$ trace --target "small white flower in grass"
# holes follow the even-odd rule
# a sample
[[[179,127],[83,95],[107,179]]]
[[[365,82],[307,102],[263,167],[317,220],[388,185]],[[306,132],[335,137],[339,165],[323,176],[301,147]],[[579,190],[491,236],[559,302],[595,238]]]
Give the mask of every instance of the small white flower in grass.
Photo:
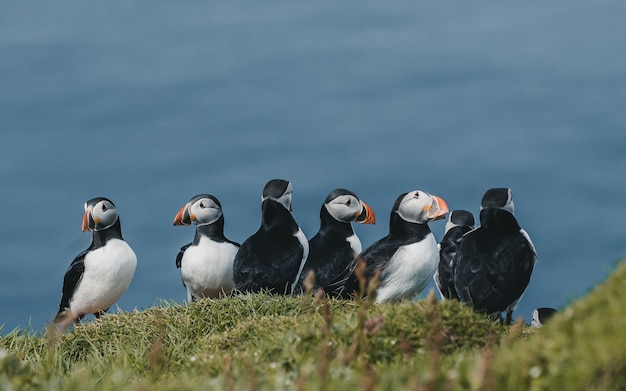
[[[195,356],[191,356],[190,359],[191,362],[195,362],[197,359],[198,358],[194,355]]]
[[[275,362],[271,362],[273,363],[270,363],[270,368],[275,369],[277,368],[277,364]]]
[[[529,371],[529,376],[533,378],[536,378],[540,376],[542,371],[541,372],[541,368],[538,366],[533,366]]]
[[[394,345],[398,342],[394,339],[393,338],[390,342],[391,345],[394,346],[396,346]]]

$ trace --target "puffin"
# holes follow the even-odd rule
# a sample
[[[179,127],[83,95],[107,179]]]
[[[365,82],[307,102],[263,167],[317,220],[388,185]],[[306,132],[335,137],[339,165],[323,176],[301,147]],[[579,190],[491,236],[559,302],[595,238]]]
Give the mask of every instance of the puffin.
[[[359,262],[363,262],[365,267],[364,274],[367,283],[366,292],[373,289],[370,285],[377,275],[379,284],[376,290],[375,302],[380,303],[400,301],[405,298],[412,298],[424,289],[434,274],[439,262],[439,254],[437,242],[428,225],[429,222],[445,218],[449,210],[446,202],[441,198],[420,190],[413,190],[399,196],[392,207],[389,225],[389,234],[371,245],[359,255]]]
[[[474,229],[475,221],[472,213],[466,210],[458,209],[452,211],[446,224],[444,236],[439,245],[439,265],[433,277],[437,288],[442,299],[459,299],[454,287],[453,276],[453,260],[462,239],[466,233]]]
[[[461,302],[469,304],[476,310],[487,314],[494,319],[501,319],[501,313],[506,312],[506,323],[512,323],[512,315],[528,284],[537,258],[536,250],[527,232],[521,228],[514,214],[514,206],[512,190],[508,188],[493,188],[486,191],[481,201],[480,226],[465,235],[454,259],[454,286]]]
[[[354,271],[356,256],[362,252],[362,243],[353,230],[351,222],[363,224],[375,224],[376,219],[374,212],[370,206],[364,202],[352,191],[342,188],[337,188],[330,192],[321,207],[320,214],[320,228],[316,235],[309,240],[309,253],[297,287],[299,292],[305,292],[304,281],[312,272],[314,282],[312,288],[314,292],[322,289],[328,296],[347,298],[352,292],[346,289],[346,284]]]
[[[536,328],[540,328],[553,316],[558,312],[556,309],[547,307],[540,307],[542,308],[537,308],[533,310],[531,320],[531,326]]]
[[[233,278],[233,262],[240,245],[224,237],[224,224],[225,220],[220,202],[215,196],[208,194],[200,194],[195,196],[181,208],[175,216],[173,226],[196,225],[194,241],[182,247],[176,258],[176,267],[180,269],[183,283],[187,291],[187,302],[193,302],[206,297],[215,298],[231,293],[235,286]]]
[[[236,289],[243,293],[249,292],[254,293],[263,292],[282,295],[289,295],[293,293],[295,286],[299,279],[309,251],[309,245],[306,237],[296,222],[291,213],[293,209],[292,202],[293,187],[291,182],[281,179],[272,179],[265,185],[262,195],[262,220],[259,229],[242,243],[235,257],[233,265],[234,280]]]
[[[115,205],[109,198],[99,197],[87,201],[84,205],[84,213],[82,221],[82,232],[92,231],[91,245],[84,251],[77,255],[71,263],[64,276],[62,294],[58,312],[54,319],[53,323],[58,326],[64,328],[72,324],[77,324],[85,316],[92,313],[97,319],[108,310],[112,305],[118,301],[128,288],[135,273],[137,258],[134,252],[122,237],[120,219]]]

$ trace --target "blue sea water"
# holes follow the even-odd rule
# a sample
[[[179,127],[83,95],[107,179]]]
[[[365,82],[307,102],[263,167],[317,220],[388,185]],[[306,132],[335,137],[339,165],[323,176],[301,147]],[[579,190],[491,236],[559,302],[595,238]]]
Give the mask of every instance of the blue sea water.
[[[530,284],[515,315],[529,319],[533,307],[563,307],[604,280],[625,253],[626,147],[626,3],[616,1],[559,0],[547,3],[370,1],[348,2],[126,2],[119,4],[84,2],[3,2],[0,16],[0,323],[4,333],[21,326],[41,330],[57,311],[64,272],[74,256],[88,246],[90,237],[80,232],[84,201],[96,196],[111,197],[120,212],[124,236],[138,255],[138,268],[131,286],[117,305],[125,312],[150,307],[164,300],[182,302],[186,296],[174,260],[179,248],[193,239],[193,227],[172,227],[174,213],[196,193],[210,193],[221,199],[226,219],[226,236],[241,243],[259,227],[261,187],[271,178],[286,178],[294,183],[294,215],[309,238],[318,230],[320,205],[331,190],[343,186],[355,192],[377,212],[377,225],[354,227],[365,247],[387,234],[390,209],[398,194],[418,188],[443,197],[453,209],[462,208],[477,213],[483,192],[490,187],[512,187],[519,221],[532,237],[540,257]],[[430,224],[438,240],[443,236],[444,222]]]

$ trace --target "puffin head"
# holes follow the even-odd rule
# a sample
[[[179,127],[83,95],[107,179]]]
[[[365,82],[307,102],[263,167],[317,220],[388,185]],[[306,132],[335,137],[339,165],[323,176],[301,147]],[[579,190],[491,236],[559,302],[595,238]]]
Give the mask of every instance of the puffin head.
[[[97,197],[87,201],[84,205],[85,212],[82,221],[82,231],[102,231],[114,225],[119,218],[116,208],[112,201],[103,197]]]
[[[443,219],[449,210],[447,204],[443,199],[439,197],[420,190],[415,190],[410,192],[400,195],[396,201],[392,210],[392,214],[396,213],[404,220],[411,223],[424,224],[428,222]]]
[[[199,226],[212,224],[223,215],[221,205],[217,198],[209,194],[200,194],[195,196],[179,210],[174,219],[173,225],[177,226],[182,225],[189,225],[193,224]]]
[[[485,208],[496,208],[508,211],[509,212],[514,215],[514,204],[513,200],[512,191],[510,188],[491,188],[485,192],[481,201],[481,210]]]
[[[449,216],[448,222],[446,223],[445,230],[446,233],[451,229],[458,226],[464,226],[468,227],[473,228],[475,224],[475,220],[471,212],[466,210],[458,209],[452,211]]]
[[[354,221],[363,224],[375,224],[376,219],[373,211],[370,206],[358,198],[358,196],[350,190],[339,188],[330,192],[325,201],[323,206],[334,219],[343,222],[349,222]]]
[[[271,199],[276,201],[283,205],[287,210],[292,211],[293,209],[292,200],[293,188],[291,182],[281,179],[273,179],[268,182],[265,186],[262,195],[262,201],[267,199]]]

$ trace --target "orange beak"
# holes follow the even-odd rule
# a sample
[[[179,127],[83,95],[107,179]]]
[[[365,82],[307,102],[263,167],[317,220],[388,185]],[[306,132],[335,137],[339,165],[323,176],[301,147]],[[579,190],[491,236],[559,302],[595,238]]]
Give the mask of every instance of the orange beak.
[[[174,219],[173,224],[174,226],[189,225],[191,224],[191,220],[188,211],[189,203],[187,203],[178,211]]]
[[[375,224],[376,220],[375,215],[373,210],[369,205],[362,201],[360,201],[362,208],[361,213],[356,217],[355,222],[363,224]]]
[[[445,216],[449,211],[447,203],[441,198],[437,196],[431,195],[433,201],[432,202],[428,211],[428,216],[430,221],[434,221],[445,218]]]
[[[82,232],[85,232],[93,230],[90,228],[89,221],[92,209],[92,206],[88,206],[83,216],[82,223]]]

